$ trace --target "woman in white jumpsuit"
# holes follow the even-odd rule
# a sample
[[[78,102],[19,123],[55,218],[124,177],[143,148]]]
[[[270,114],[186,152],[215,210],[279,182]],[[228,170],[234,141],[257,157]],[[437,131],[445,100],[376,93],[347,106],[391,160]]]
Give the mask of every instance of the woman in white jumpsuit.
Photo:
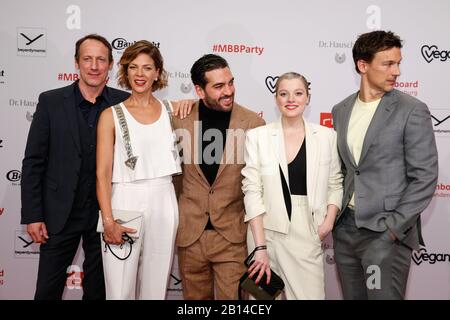
[[[303,113],[310,100],[307,80],[297,73],[290,72],[283,75],[277,80],[275,99],[281,114],[279,121],[247,131],[245,148],[245,167],[242,171],[244,199],[246,213],[245,220],[249,221],[251,232],[247,233],[249,251],[255,250],[255,262],[249,267],[250,277],[256,276],[257,283],[266,272],[269,281],[272,268],[285,282],[286,299],[324,299],[324,274],[322,241],[332,229],[337,214],[341,205],[342,195],[342,175],[337,149],[335,132],[331,129],[307,122],[303,117]]]
[[[124,102],[105,110],[100,116],[97,134],[97,196],[99,201],[104,229],[102,245],[106,292],[107,299],[165,299],[172,262],[176,232],[178,224],[178,208],[171,176],[181,172],[179,159],[176,151],[169,112],[161,101],[155,98],[152,92],[167,86],[167,75],[163,67],[163,60],[159,51],[152,43],[143,40],[137,42],[125,50],[120,61],[118,80],[118,84],[131,90],[131,96]],[[118,210],[137,211],[143,213],[142,224],[138,238],[133,238],[133,229],[125,227],[113,220],[112,209]],[[124,137],[124,121],[128,129],[129,145]]]

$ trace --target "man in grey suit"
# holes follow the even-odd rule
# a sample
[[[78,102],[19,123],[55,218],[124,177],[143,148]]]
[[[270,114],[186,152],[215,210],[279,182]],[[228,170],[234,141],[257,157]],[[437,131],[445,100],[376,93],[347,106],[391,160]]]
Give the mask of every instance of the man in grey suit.
[[[338,150],[341,158],[344,175],[344,187],[343,210],[338,218],[333,232],[335,257],[345,299],[404,299],[412,252],[423,244],[420,215],[430,202],[436,185],[438,174],[438,157],[429,110],[423,102],[394,89],[395,82],[400,73],[401,52],[402,44],[400,38],[391,32],[373,31],[360,36],[354,44],[353,54],[356,70],[361,77],[360,90],[336,105],[332,110],[335,130],[338,136]]]

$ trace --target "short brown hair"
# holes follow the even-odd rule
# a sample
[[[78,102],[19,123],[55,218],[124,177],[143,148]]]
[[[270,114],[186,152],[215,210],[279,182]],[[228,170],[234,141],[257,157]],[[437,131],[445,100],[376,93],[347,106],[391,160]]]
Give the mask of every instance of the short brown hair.
[[[89,34],[80,39],[76,42],[75,49],[75,53],[74,57],[78,64],[80,56],[80,48],[83,42],[90,39],[99,41],[100,42],[107,47],[108,51],[108,55],[109,63],[113,62],[112,47],[111,45],[106,38],[97,34]]]
[[[306,95],[309,96],[309,83],[304,76],[298,73],[294,72],[287,72],[283,74],[277,79],[275,86],[275,93],[276,97],[278,95],[279,85],[283,80],[299,79],[304,84],[306,91]]]
[[[153,59],[156,69],[160,72],[157,80],[153,82],[152,87],[152,92],[163,88],[168,85],[168,78],[167,73],[164,69],[163,64],[163,58],[158,48],[150,42],[146,40],[141,40],[136,42],[132,45],[126,48],[118,64],[119,68],[117,76],[118,80],[118,85],[122,87],[127,89],[131,89],[130,83],[128,79],[128,69],[129,65],[139,54],[144,53],[148,55]]]
[[[360,60],[366,61],[368,63],[372,62],[374,57],[377,52],[384,51],[393,48],[393,47],[402,48],[402,41],[399,36],[390,31],[377,30],[377,31],[368,32],[360,35],[356,41],[353,47],[352,51],[356,72],[360,73],[357,63]]]

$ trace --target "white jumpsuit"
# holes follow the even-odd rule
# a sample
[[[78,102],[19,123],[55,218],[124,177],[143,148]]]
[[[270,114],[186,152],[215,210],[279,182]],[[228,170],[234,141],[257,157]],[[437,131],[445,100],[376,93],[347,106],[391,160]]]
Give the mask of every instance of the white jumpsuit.
[[[176,232],[178,224],[178,207],[171,175],[181,173],[180,162],[174,144],[174,136],[171,128],[169,115],[161,102],[161,114],[159,119],[151,124],[145,125],[136,121],[123,104],[121,106],[127,123],[133,155],[138,157],[134,171],[126,166],[127,155],[117,115],[113,107],[115,127],[115,138],[111,204],[113,209],[130,210],[143,212],[143,223],[139,238],[133,242],[131,255],[125,260],[119,260],[110,251],[123,258],[129,254],[130,244],[118,245],[111,245],[109,250],[102,241],[102,254],[105,278],[107,299],[165,299],[172,262]]]

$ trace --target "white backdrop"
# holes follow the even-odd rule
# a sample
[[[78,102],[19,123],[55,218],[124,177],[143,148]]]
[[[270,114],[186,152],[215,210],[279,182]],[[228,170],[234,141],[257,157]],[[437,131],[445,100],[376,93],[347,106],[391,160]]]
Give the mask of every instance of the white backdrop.
[[[311,121],[330,125],[329,113],[333,105],[358,89],[359,78],[354,70],[350,49],[359,34],[375,29],[393,30],[404,39],[402,74],[398,82],[398,88],[426,102],[431,110],[439,150],[440,172],[435,197],[423,215],[423,231],[427,249],[414,253],[407,295],[407,299],[450,299],[450,170],[445,167],[449,159],[450,117],[450,37],[450,2],[446,0],[424,1],[408,0],[288,1],[197,0],[193,1],[170,0],[160,1],[137,0],[125,2],[108,0],[15,1],[2,1],[0,14],[0,299],[32,299],[34,292],[38,261],[38,247],[30,243],[30,238],[20,224],[20,171],[27,134],[40,92],[67,85],[77,76],[73,60],[75,40],[89,33],[98,33],[109,39],[114,47],[114,59],[118,60],[126,44],[143,39],[151,40],[158,45],[165,59],[166,69],[170,72],[169,87],[157,95],[174,99],[195,98],[189,73],[192,63],[203,54],[215,52],[228,59],[235,78],[237,101],[262,115],[269,122],[276,119],[277,115],[272,92],[275,76],[287,71],[301,72],[311,83],[312,99],[305,116]],[[326,299],[340,299],[341,295],[335,271],[332,240],[329,236],[326,241]],[[65,299],[77,299],[81,296],[82,256],[80,251],[74,263],[69,269]],[[175,261],[168,298],[181,299],[179,276]],[[115,68],[110,75],[109,85],[116,86]]]

